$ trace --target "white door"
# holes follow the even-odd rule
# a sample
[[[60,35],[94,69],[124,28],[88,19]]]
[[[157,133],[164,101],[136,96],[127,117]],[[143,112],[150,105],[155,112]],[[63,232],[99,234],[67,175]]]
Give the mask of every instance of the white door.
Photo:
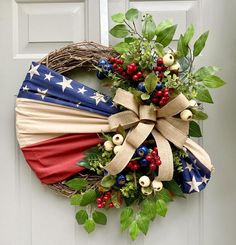
[[[106,243],[119,244],[132,244],[127,234],[121,234],[119,230],[119,212],[112,210],[107,227],[100,227],[92,235],[87,235],[82,228],[77,225],[74,218],[75,210],[65,198],[56,195],[46,187],[40,184],[23,159],[16,142],[14,124],[14,107],[15,97],[31,61],[37,60],[50,51],[67,44],[84,40],[91,40],[105,44],[113,44],[118,41],[108,36],[108,30],[111,25],[109,16],[117,12],[123,12],[130,7],[136,7],[142,12],[151,12],[157,21],[172,17],[179,26],[179,33],[184,31],[189,23],[195,23],[198,33],[208,29],[211,30],[209,41],[202,57],[198,60],[198,64],[213,64],[222,68],[222,76],[229,82],[225,87],[213,93],[215,104],[206,108],[210,116],[209,120],[203,125],[204,140],[203,144],[212,157],[216,170],[208,187],[204,193],[191,195],[185,200],[178,200],[169,205],[169,213],[165,219],[159,218],[152,225],[147,237],[139,237],[136,244],[195,245],[234,245],[236,213],[234,209],[236,200],[234,175],[236,170],[235,160],[236,156],[234,141],[236,137],[235,129],[236,119],[233,99],[236,88],[234,78],[234,72],[236,68],[236,56],[235,39],[236,35],[235,22],[236,1],[232,0],[165,1],[125,0],[10,0],[0,0],[0,81],[1,85],[0,108],[0,130],[1,135],[0,146],[1,151],[0,190],[1,195],[0,210],[0,245],[48,245],[102,244]]]

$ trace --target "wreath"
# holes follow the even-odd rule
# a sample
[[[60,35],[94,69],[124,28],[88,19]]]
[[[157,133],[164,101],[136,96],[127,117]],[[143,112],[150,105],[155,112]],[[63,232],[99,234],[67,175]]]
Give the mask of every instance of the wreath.
[[[18,141],[26,160],[41,182],[60,193],[70,198],[71,205],[79,206],[76,216],[77,221],[88,233],[92,232],[97,224],[104,225],[108,222],[105,212],[113,208],[122,208],[120,219],[121,231],[128,229],[133,241],[142,231],[146,236],[150,224],[158,215],[164,217],[167,212],[167,204],[176,197],[183,197],[187,194],[203,191],[209,181],[213,167],[210,159],[205,150],[189,137],[202,137],[198,121],[207,119],[207,115],[203,110],[202,102],[214,103],[208,89],[222,86],[225,82],[215,74],[218,69],[213,66],[204,66],[194,71],[193,62],[202,51],[208,37],[208,32],[203,33],[193,44],[193,49],[190,43],[194,35],[194,28],[191,24],[178,41],[176,50],[169,46],[173,39],[177,27],[169,19],[156,25],[150,13],[142,16],[142,28],[141,35],[137,30],[135,22],[140,16],[137,9],[130,9],[125,13],[114,14],[111,19],[117,24],[109,31],[112,36],[125,39],[111,48],[91,42],[84,42],[70,45],[50,53],[39,62],[33,62],[20,89],[16,104],[16,125]],[[109,96],[67,77],[74,68],[95,72],[102,85],[109,88],[110,92]]]

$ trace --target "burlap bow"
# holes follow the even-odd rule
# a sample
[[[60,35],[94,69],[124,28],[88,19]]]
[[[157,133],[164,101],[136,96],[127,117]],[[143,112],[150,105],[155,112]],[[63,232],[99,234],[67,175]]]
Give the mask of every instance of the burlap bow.
[[[133,94],[122,89],[118,89],[114,98],[114,102],[126,108],[127,110],[113,115],[108,118],[110,129],[115,130],[120,125],[126,129],[130,129],[124,142],[120,150],[109,164],[105,168],[110,174],[115,175],[121,172],[132,158],[136,150],[145,140],[149,135],[151,133],[155,140],[162,163],[159,168],[158,179],[161,181],[167,181],[172,179],[174,170],[172,152],[169,141],[171,142],[180,149],[186,148],[192,152],[198,160],[210,170],[212,170],[212,165],[209,157],[203,148],[187,137],[189,126],[189,122],[173,117],[185,109],[189,107],[189,100],[182,94],[180,94],[163,107],[154,111],[154,107],[143,105],[139,105],[135,99]]]

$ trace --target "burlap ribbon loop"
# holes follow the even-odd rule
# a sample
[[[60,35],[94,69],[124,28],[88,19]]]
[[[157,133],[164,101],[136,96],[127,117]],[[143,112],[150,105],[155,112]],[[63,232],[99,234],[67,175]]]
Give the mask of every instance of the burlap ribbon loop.
[[[195,156],[203,162],[207,168],[211,170],[212,166],[208,154],[198,145],[187,137],[188,131],[188,123],[178,118],[172,117],[189,107],[189,100],[182,94],[180,94],[163,107],[156,110],[153,107],[145,105],[139,105],[132,94],[122,89],[118,89],[114,98],[114,102],[128,109],[128,110],[113,115],[108,118],[111,130],[115,130],[120,125],[127,129],[130,128],[130,129],[121,149],[112,160],[105,168],[110,174],[115,175],[121,172],[132,158],[135,151],[146,139],[151,133],[155,140],[162,163],[159,168],[158,179],[161,181],[167,181],[173,179],[173,157],[169,141],[181,149],[186,148],[195,154]]]

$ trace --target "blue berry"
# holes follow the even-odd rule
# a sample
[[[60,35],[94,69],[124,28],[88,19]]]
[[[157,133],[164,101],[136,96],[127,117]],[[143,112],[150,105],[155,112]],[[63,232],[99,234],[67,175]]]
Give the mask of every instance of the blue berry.
[[[104,65],[108,64],[108,63],[107,59],[102,58],[102,59],[99,60],[98,65],[99,67],[103,67]]]
[[[126,178],[123,174],[119,174],[121,175],[118,175],[116,181],[117,185],[121,185],[120,186],[125,184],[126,182]]]
[[[140,91],[145,92],[146,92],[145,83],[144,82],[140,82],[138,85],[137,89]]]
[[[161,83],[157,83],[156,88],[156,90],[161,90],[163,87]]]
[[[147,147],[143,145],[142,145],[136,149],[136,152],[139,157],[145,157],[147,155],[149,151]]]
[[[102,80],[106,77],[105,74],[99,71],[96,71],[96,75],[98,79]]]
[[[106,72],[113,70],[112,69],[112,65],[110,64],[106,64],[103,66],[103,70]]]
[[[145,167],[149,165],[149,161],[148,161],[144,158],[143,158],[138,161],[142,167]]]

